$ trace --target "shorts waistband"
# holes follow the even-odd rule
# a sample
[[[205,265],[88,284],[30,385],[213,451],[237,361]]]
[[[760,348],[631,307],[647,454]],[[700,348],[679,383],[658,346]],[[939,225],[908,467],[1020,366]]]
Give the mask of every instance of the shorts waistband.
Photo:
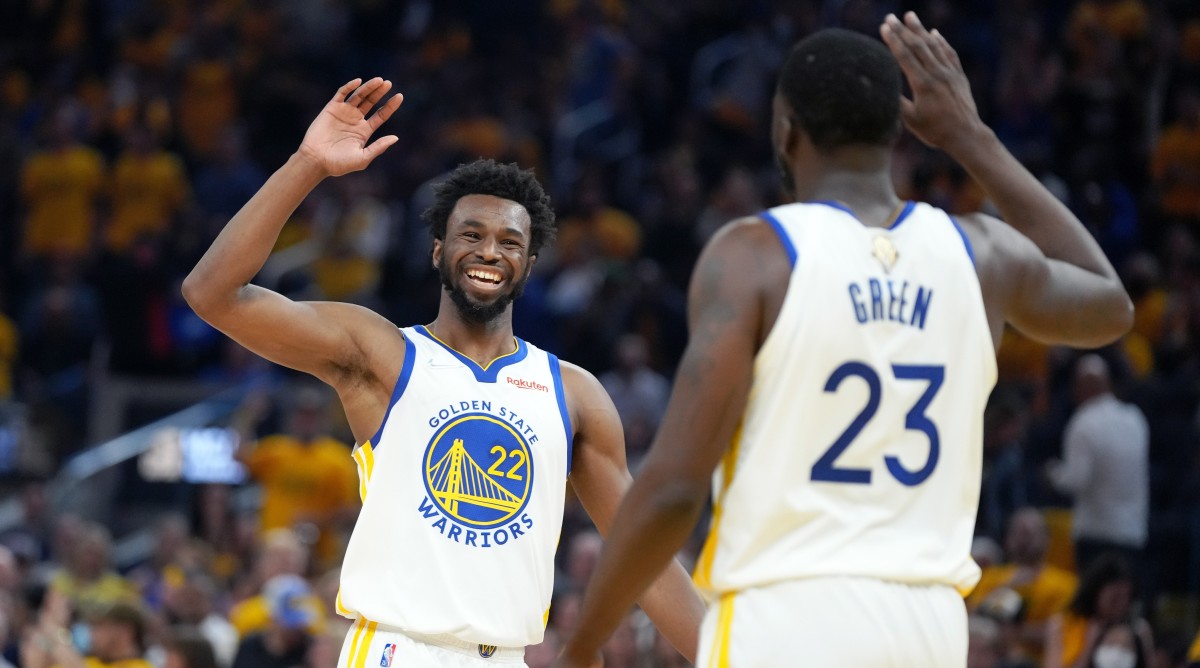
[[[499,663],[505,663],[524,662],[525,647],[509,647],[471,643],[460,639],[448,634],[422,634],[380,624],[376,624],[376,631],[404,635],[416,641],[477,658],[491,659]]]

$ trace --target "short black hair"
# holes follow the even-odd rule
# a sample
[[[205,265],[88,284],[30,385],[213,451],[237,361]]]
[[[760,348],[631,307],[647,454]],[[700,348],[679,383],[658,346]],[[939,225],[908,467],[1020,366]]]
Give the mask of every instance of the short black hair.
[[[543,245],[552,241],[555,235],[555,215],[548,195],[536,178],[532,170],[523,170],[515,163],[499,163],[491,159],[481,160],[459,165],[448,177],[434,187],[434,202],[421,216],[430,226],[430,232],[435,239],[444,240],[449,216],[461,198],[470,195],[490,195],[515,202],[525,207],[531,222],[531,236],[528,249],[530,256],[537,255]]]
[[[901,94],[901,74],[897,61],[880,41],[852,31],[830,28],[813,33],[799,42],[792,48],[779,77],[777,92],[791,108],[794,120],[801,126],[815,146],[822,151],[853,144],[888,145],[898,137],[900,129],[899,99]]]
[[[1106,552],[1094,560],[1085,570],[1080,579],[1074,597],[1067,608],[1079,617],[1090,618],[1096,614],[1101,590],[1110,584],[1124,582],[1136,585],[1135,575],[1129,563],[1119,553]]]

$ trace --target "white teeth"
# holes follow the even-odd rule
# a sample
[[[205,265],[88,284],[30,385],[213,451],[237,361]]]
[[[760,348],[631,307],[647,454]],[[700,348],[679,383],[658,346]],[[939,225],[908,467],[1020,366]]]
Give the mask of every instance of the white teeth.
[[[483,270],[475,269],[467,270],[467,276],[474,278],[495,283],[501,282],[502,278],[500,274]]]

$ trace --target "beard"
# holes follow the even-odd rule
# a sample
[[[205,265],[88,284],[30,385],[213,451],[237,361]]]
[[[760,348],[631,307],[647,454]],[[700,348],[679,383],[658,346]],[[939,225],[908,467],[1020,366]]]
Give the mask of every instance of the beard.
[[[498,295],[492,302],[479,302],[468,295],[461,285],[461,277],[453,272],[444,254],[438,265],[439,274],[443,288],[448,292],[461,318],[469,324],[480,325],[491,323],[503,314],[511,303],[521,295],[528,279],[528,275],[514,282],[508,292]]]
[[[795,200],[796,198],[794,178],[791,170],[786,159],[783,155],[777,153],[775,157],[776,162],[776,166],[780,176],[783,190],[790,199]]]

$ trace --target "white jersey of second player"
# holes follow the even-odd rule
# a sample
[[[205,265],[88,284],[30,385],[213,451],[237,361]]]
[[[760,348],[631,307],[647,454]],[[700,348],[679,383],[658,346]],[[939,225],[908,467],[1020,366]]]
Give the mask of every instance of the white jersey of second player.
[[[555,553],[561,530],[572,435],[557,358],[515,338],[516,351],[482,367],[441,342],[422,326],[402,329],[406,344],[405,363],[380,433],[356,449],[363,505],[345,555],[337,604],[339,614],[415,635],[479,644],[481,656],[499,647],[520,647],[541,642],[552,593]]]
[[[714,478],[714,517],[696,572],[697,584],[715,596],[793,579],[826,576],[858,576],[911,584],[945,584],[969,591],[980,573],[969,555],[981,480],[983,410],[996,378],[995,355],[969,240],[948,213],[926,204],[908,203],[889,228],[867,227],[839,203],[803,203],[778,207],[761,215],[777,232],[793,266],[780,314],[755,359],[752,384],[742,422]]]

